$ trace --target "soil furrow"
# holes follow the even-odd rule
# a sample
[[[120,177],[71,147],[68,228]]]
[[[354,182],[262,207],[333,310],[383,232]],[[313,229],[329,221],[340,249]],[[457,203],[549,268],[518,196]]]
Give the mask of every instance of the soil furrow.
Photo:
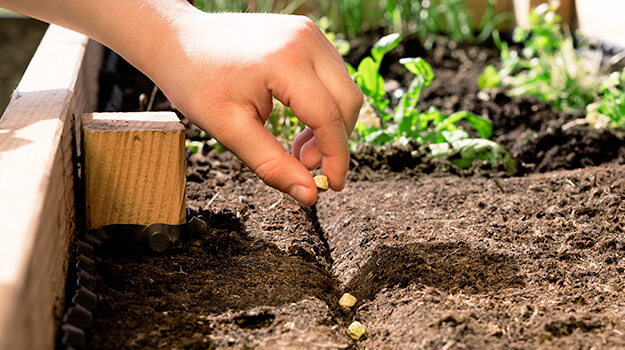
[[[328,193],[317,204],[319,218],[328,240],[335,263],[332,270],[345,290],[360,299],[354,317],[366,325],[370,337],[360,344],[363,348],[435,348],[455,346],[459,348],[566,348],[577,344],[583,347],[601,343],[607,347],[624,346],[625,341],[618,333],[625,325],[620,314],[624,305],[619,296],[625,284],[621,275],[625,267],[619,258],[623,248],[623,179],[625,167],[611,166],[517,178],[498,179],[501,189],[493,179],[450,177],[438,178],[390,179],[384,182],[361,181],[350,183],[343,193]]]
[[[191,194],[188,204],[199,210],[199,216],[209,224],[210,232],[204,237],[191,240],[169,250],[162,256],[128,259],[106,256],[100,258],[100,274],[98,292],[101,298],[94,327],[95,335],[92,344],[93,349],[144,348],[231,348],[305,349],[316,348],[345,349],[351,346],[339,313],[337,284],[330,272],[332,265],[329,249],[317,222],[315,209],[302,207],[290,198],[266,186],[230,155],[213,153],[208,157],[191,156],[188,189]]]

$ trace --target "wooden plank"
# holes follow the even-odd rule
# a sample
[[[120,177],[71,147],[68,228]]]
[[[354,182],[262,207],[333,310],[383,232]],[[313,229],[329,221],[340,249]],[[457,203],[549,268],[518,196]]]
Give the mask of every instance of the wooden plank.
[[[50,26],[25,73],[0,121],[0,270],[0,349],[53,349],[58,324],[63,308],[64,290],[67,268],[68,244],[75,228],[74,167],[73,153],[76,143],[74,132],[79,126],[75,117],[94,109],[97,95],[97,73],[101,64],[102,46],[77,33],[55,26]]]
[[[83,144],[85,163],[85,191],[88,228],[97,228],[111,224],[140,224],[147,225],[155,223],[180,224],[186,220],[185,173],[185,128],[174,112],[143,112],[141,113],[100,113],[86,114],[83,118]]]

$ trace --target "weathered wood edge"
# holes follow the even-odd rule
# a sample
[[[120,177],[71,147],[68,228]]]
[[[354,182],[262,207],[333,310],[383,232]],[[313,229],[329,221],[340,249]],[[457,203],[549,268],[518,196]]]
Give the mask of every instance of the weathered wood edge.
[[[0,349],[52,349],[63,307],[64,290],[70,238],[75,230],[74,165],[75,136],[82,113],[94,110],[98,87],[97,78],[102,56],[102,46],[77,33],[55,26],[50,26],[25,73],[0,121]]]

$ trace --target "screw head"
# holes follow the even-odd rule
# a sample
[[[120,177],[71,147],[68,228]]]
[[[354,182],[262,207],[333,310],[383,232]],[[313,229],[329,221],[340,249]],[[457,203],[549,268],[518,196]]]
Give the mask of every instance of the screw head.
[[[170,239],[168,235],[163,232],[155,231],[150,236],[148,239],[148,244],[151,250],[157,253],[161,253],[168,247],[170,243]]]

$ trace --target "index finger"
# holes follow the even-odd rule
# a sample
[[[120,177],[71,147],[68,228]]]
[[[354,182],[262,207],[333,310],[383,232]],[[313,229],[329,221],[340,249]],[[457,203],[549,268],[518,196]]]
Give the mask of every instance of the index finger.
[[[338,147],[323,138],[324,128],[331,129],[341,129],[338,120],[342,120],[344,136],[341,137],[348,158],[349,152],[347,141],[355,126],[363,101],[363,97],[360,89],[348,74],[335,61],[321,58],[315,66],[314,72],[321,86],[318,91],[320,100],[326,99],[328,102],[309,107],[305,104],[311,100],[303,101],[304,108],[298,110],[296,105],[292,103],[293,112],[309,127],[296,137],[292,145],[292,151],[295,157],[311,170],[323,162],[324,174],[331,176],[335,171],[333,163],[326,160],[326,156],[330,154],[331,150],[327,150],[328,147]],[[336,179],[331,179],[332,188],[340,191],[343,187],[343,181],[337,182]],[[344,170],[339,171],[346,174],[349,160],[348,159]],[[317,113],[316,117],[313,113]]]
[[[316,203],[317,196],[316,187],[309,171],[290,154],[285,151],[277,140],[262,124],[254,113],[243,108],[234,107],[230,111],[231,115],[230,122],[227,128],[223,127],[215,131],[213,136],[225,147],[236,155],[255,173],[268,185],[288,194],[306,206]]]
[[[274,96],[292,109],[293,113],[305,124],[311,129],[317,140],[318,149],[322,156],[323,172],[330,180],[333,189],[338,190],[343,189],[349,162],[348,133],[345,120],[339,105],[319,79],[311,64],[296,72],[282,72],[293,77],[296,73],[299,79],[285,80],[281,89],[271,89]]]

